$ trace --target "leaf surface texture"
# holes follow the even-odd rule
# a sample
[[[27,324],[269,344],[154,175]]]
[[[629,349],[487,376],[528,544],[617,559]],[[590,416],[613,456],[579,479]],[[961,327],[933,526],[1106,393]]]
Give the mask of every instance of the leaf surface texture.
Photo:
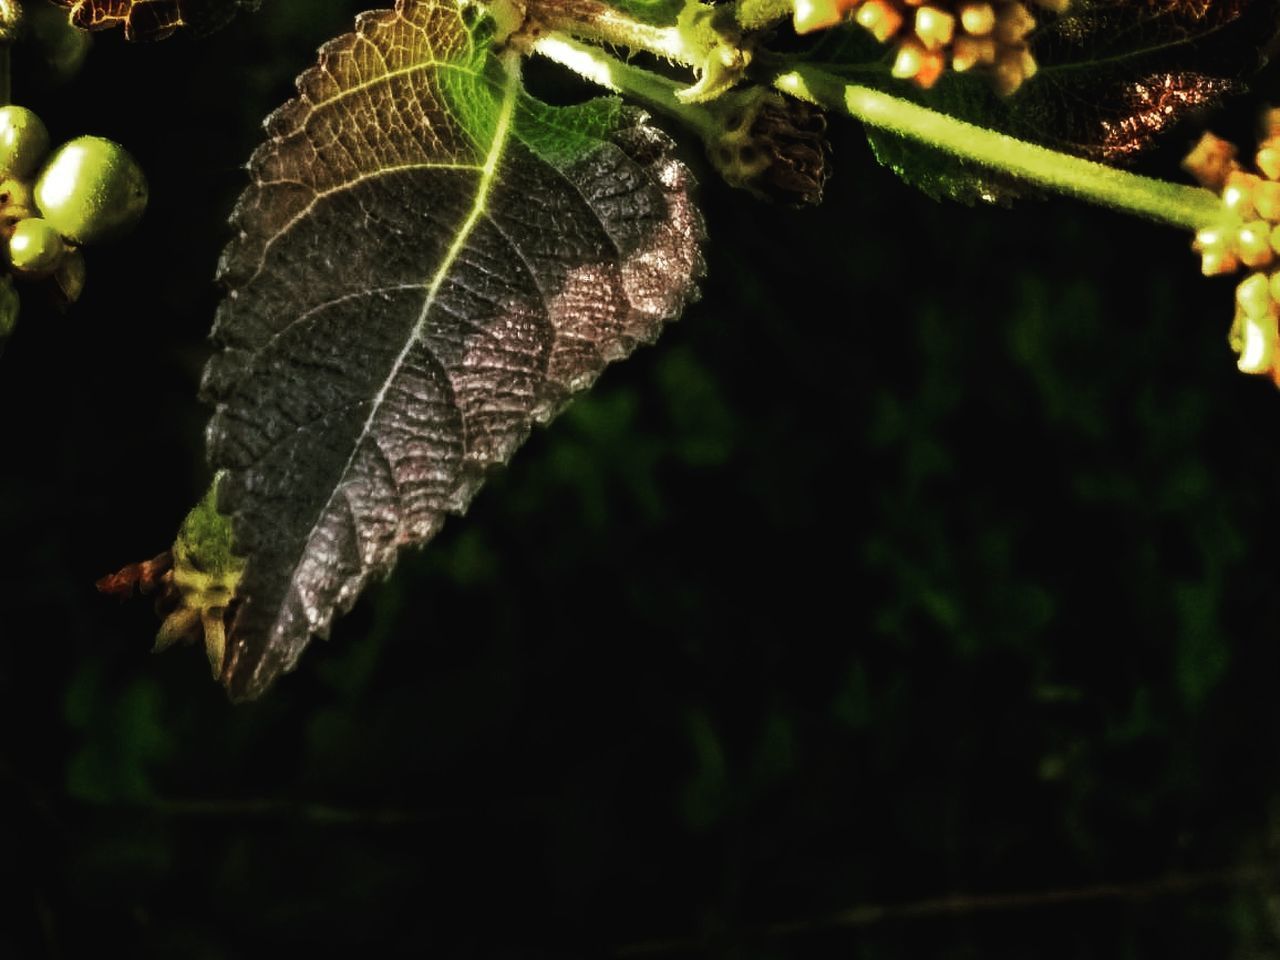
[[[495,53],[490,19],[447,2],[400,0],[395,9],[361,14],[353,32],[322,47],[317,66],[299,77],[299,96],[268,118],[268,140],[252,157],[250,185],[232,217],[237,233],[219,269],[228,292],[214,323],[217,352],[205,370],[204,393],[217,407],[207,435],[212,465],[225,472],[220,507],[233,516],[238,550],[249,557],[228,642],[224,680],[234,698],[256,697],[352,604],[371,577],[389,572],[400,550],[433,537],[448,514],[462,514],[489,469],[507,461],[535,423],[547,421],[611,361],[654,339],[694,293],[702,229],[686,169],[671,157],[671,143],[640,114],[609,98],[557,109],[530,98],[521,87],[518,57]]]

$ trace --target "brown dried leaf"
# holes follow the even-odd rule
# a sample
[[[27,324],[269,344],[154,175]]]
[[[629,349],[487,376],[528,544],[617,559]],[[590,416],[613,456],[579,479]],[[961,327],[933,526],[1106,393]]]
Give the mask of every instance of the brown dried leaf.
[[[122,27],[127,41],[145,41],[164,39],[180,28],[187,28],[199,33],[210,31],[222,26],[242,10],[256,10],[261,0],[52,0],[58,5],[69,8],[69,20],[72,25],[85,30],[99,30]]]

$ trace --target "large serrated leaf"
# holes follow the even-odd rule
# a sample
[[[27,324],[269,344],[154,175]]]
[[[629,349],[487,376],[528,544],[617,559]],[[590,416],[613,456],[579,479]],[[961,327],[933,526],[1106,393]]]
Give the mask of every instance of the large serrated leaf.
[[[1280,29],[1280,4],[1275,0],[1076,0],[1068,16],[1046,19],[1032,40],[1040,71],[1011,97],[1001,99],[981,76],[947,72],[932,90],[920,91],[890,77],[884,51],[856,26],[843,27],[824,38],[813,52],[814,65],[849,81],[882,89],[974,123],[1064,151],[1112,163],[1128,162],[1190,113],[1244,88],[1244,82],[1263,65],[1265,51]],[[932,195],[966,201],[1008,198],[1011,186],[993,175],[877,129],[867,133],[876,155],[906,180]]]
[[[535,422],[548,421],[572,393],[587,386],[607,364],[654,338],[694,292],[702,230],[687,171],[670,156],[671,143],[638,112],[606,99],[570,108],[549,108],[522,92],[518,57],[493,53],[490,20],[445,0],[400,0],[394,10],[362,14],[353,33],[323,46],[317,66],[299,77],[299,96],[268,119],[269,138],[250,162],[253,182],[232,216],[239,235],[224,254],[219,276],[229,290],[214,323],[218,351],[205,370],[204,395],[218,406],[207,433],[212,464],[225,471],[220,507],[233,516],[238,550],[249,557],[229,638],[224,680],[234,698],[256,697],[350,606],[372,576],[389,572],[400,549],[430,539],[449,513],[462,513],[490,467],[506,462]]]
[[[256,10],[262,0],[52,0],[57,4],[70,9],[69,18],[72,25],[85,30],[100,30],[121,26],[127,40],[154,40],[166,38],[180,28],[188,28],[198,33],[212,30],[224,25],[241,10]]]

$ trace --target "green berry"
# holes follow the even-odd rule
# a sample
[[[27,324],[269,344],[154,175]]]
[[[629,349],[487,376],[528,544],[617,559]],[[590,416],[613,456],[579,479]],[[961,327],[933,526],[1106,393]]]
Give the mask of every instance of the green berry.
[[[10,261],[14,269],[25,274],[37,276],[49,274],[58,267],[66,253],[66,246],[60,234],[45,219],[30,218],[21,221],[15,227],[9,242]]]
[[[145,209],[148,194],[146,180],[136,162],[120,145],[101,137],[84,136],[70,141],[58,148],[42,170],[35,185],[35,199],[43,217],[62,235],[76,244],[86,244],[114,238],[126,232],[136,224]]]
[[[36,171],[49,148],[50,143],[47,129],[38,116],[30,110],[19,106],[9,105],[0,108],[0,172],[9,177],[27,178]]]

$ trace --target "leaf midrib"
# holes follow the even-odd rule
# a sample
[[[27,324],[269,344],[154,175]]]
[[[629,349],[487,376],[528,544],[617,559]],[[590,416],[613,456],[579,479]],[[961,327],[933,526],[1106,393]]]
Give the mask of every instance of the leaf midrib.
[[[303,547],[288,577],[289,591],[296,590],[296,577],[303,560],[309,553],[309,546],[324,517],[328,514],[364,442],[370,435],[373,424],[381,409],[387,393],[396,379],[413,347],[423,335],[428,318],[439,291],[465,247],[476,224],[485,213],[488,199],[511,129],[520,83],[520,61],[518,55],[510,54],[500,59],[505,75],[503,97],[494,127],[493,136],[480,171],[474,202],[466,218],[455,232],[454,240],[427,284],[422,308],[403,348],[393,363],[378,393],[374,398],[367,418],[351,446],[351,453],[338,475],[338,480],[328,498],[318,512],[312,526],[302,541]],[[272,634],[280,628],[278,612],[272,626]],[[314,628],[308,622],[308,631]]]

